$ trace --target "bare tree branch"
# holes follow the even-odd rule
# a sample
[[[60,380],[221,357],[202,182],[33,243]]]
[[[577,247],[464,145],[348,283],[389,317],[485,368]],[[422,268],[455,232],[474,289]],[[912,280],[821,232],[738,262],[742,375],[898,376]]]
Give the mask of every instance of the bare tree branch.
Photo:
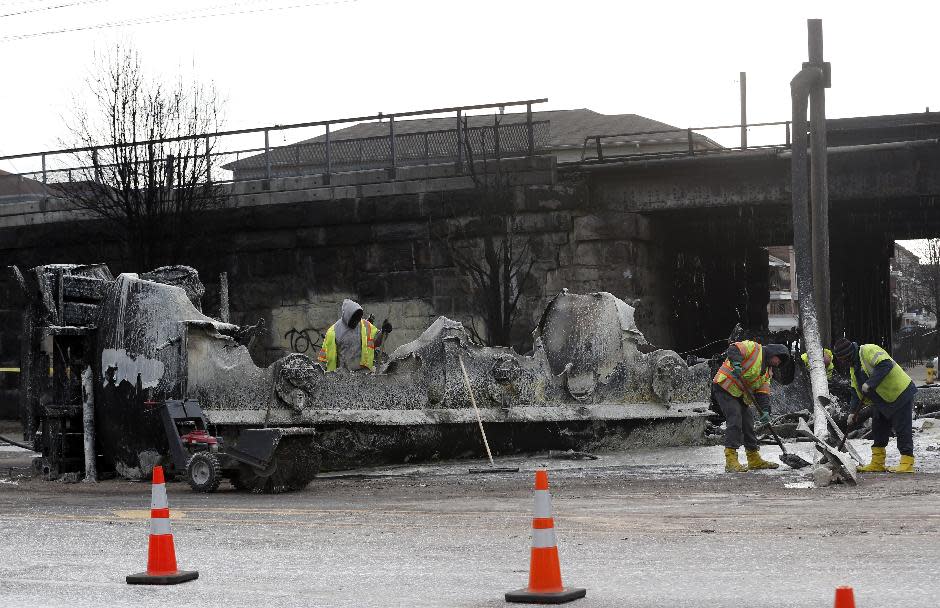
[[[444,224],[444,228],[439,237],[446,247],[457,271],[462,278],[471,320],[470,333],[483,344],[510,346],[521,299],[530,281],[534,262],[529,241],[519,236],[514,229],[516,217],[514,198],[515,193],[508,177],[504,175],[499,149],[498,132],[500,119],[496,116],[492,129],[469,128],[467,118],[463,120],[464,142],[468,169],[473,182],[472,207],[467,213],[478,220],[479,232],[471,231],[472,222],[461,223],[456,216]],[[478,332],[474,322],[479,315],[485,327],[485,337]]]
[[[137,51],[119,45],[111,53],[97,56],[97,68],[87,80],[91,99],[91,109],[77,103],[70,118],[66,119],[69,138],[65,143],[69,147],[93,147],[91,151],[75,153],[74,160],[79,168],[70,172],[69,179],[56,185],[57,193],[77,207],[98,216],[108,228],[108,234],[120,243],[126,260],[142,270],[157,266],[184,262],[183,258],[197,246],[203,223],[196,220],[202,213],[224,206],[224,194],[211,180],[209,158],[213,150],[213,141],[202,138],[168,142],[140,143],[176,137],[188,137],[219,130],[221,123],[220,99],[213,87],[197,83],[186,84],[181,77],[170,86],[146,76]]]

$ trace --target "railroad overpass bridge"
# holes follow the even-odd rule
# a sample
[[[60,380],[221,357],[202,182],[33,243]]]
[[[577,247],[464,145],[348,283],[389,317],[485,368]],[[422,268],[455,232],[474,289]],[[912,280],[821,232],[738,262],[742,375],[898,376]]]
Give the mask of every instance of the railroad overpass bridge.
[[[678,340],[689,348],[708,341],[738,321],[753,328],[766,324],[767,288],[758,273],[765,273],[766,257],[761,248],[771,245],[788,245],[793,242],[790,199],[790,150],[782,146],[764,149],[645,159],[613,159],[559,167],[562,181],[566,172],[586,173],[592,207],[638,214],[650,220],[674,264],[673,312]],[[830,239],[833,335],[847,334],[890,345],[892,314],[888,272],[895,240],[940,236],[940,132],[932,125],[919,125],[918,139],[898,139],[906,135],[900,127],[893,137],[880,134],[875,143],[846,143],[829,146]]]
[[[586,136],[581,157],[565,161],[539,145],[535,120],[528,116],[524,127],[497,124],[492,130],[514,129],[514,154],[500,162],[503,178],[514,193],[510,209],[512,231],[530,242],[535,277],[522,296],[517,342],[523,349],[546,301],[565,286],[575,292],[609,291],[637,305],[637,322],[653,344],[682,352],[726,336],[736,323],[753,328],[766,327],[769,277],[766,246],[791,244],[789,138],[753,149],[722,148],[697,135],[707,130],[682,130],[671,139],[645,133]],[[229,204],[207,217],[213,229],[194,254],[177,261],[197,267],[207,285],[206,310],[213,313],[216,295],[214,277],[224,270],[230,277],[232,320],[243,324],[264,317],[270,330],[259,358],[274,358],[287,348],[315,348],[317,333],[335,320],[342,297],[355,297],[379,318],[390,316],[397,326],[389,347],[415,338],[438,314],[469,321],[466,287],[455,269],[444,233],[470,240],[494,230],[493,217],[480,216],[479,175],[487,173],[477,158],[477,177],[467,170],[472,159],[444,157],[436,162],[396,163],[395,145],[384,146],[370,135],[370,146],[390,155],[392,166],[330,173],[329,143],[318,147],[320,173],[280,173],[302,156],[295,150],[281,151],[285,166],[259,165],[271,176],[229,183]],[[888,277],[893,240],[940,235],[940,113],[829,120],[833,331],[889,344],[892,316]],[[49,262],[108,262],[114,271],[132,271],[98,220],[55,195],[32,192],[23,200],[0,202],[0,253],[8,263],[26,267]],[[19,314],[8,284],[0,310],[0,364],[13,364],[18,356]],[[688,141],[688,147],[613,155],[610,150],[629,150],[631,140]],[[461,143],[460,126],[451,135],[437,135]],[[613,137],[622,145],[604,146],[603,137]],[[388,144],[400,137],[391,125]]]

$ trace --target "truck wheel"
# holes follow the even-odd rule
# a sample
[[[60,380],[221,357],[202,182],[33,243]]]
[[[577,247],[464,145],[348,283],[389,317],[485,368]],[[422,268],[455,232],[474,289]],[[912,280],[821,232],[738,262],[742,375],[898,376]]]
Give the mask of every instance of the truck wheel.
[[[186,467],[187,477],[189,484],[194,491],[209,493],[214,492],[219,486],[222,480],[220,465],[218,460],[213,454],[206,452],[200,452],[193,455],[189,460]]]

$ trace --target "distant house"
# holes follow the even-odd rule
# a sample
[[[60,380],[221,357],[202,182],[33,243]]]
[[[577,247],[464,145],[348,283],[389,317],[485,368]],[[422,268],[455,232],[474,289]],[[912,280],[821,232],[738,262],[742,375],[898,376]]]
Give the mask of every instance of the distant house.
[[[891,260],[890,287],[896,327],[917,326],[933,327],[936,323],[935,317],[922,309],[928,298],[921,274],[921,262],[918,256],[896,242],[893,256]],[[769,287],[768,322],[770,331],[789,329],[798,326],[798,295],[794,252],[792,246],[775,246],[767,248],[769,256]]]
[[[21,202],[45,198],[49,195],[49,191],[46,185],[38,181],[26,178],[19,175],[0,170],[0,204],[7,202]]]
[[[602,153],[606,156],[687,151],[690,138],[685,130],[635,114],[604,115],[587,109],[532,112],[533,138],[536,149],[540,154],[554,154],[559,162],[580,161],[585,150],[585,138],[596,135],[618,135],[601,140]],[[455,162],[457,158],[457,120],[453,117],[398,120],[394,123],[397,162],[402,166]],[[311,139],[272,148],[268,159],[263,152],[228,163],[222,168],[233,171],[235,180],[259,179],[267,176],[269,163],[271,177],[326,173],[326,136],[322,135]],[[333,172],[354,171],[388,167],[390,158],[390,128],[388,120],[360,123],[330,132],[330,165]],[[495,115],[468,115],[463,142],[468,141],[476,158],[497,156],[497,132],[500,157],[524,156],[528,150],[527,113],[508,113]],[[720,145],[706,137],[692,133],[692,145],[695,150],[720,149]],[[587,158],[597,158],[596,141],[588,141]]]
[[[799,317],[795,262],[793,248],[789,246],[768,246],[769,272],[768,330],[773,331],[787,330],[797,327]]]

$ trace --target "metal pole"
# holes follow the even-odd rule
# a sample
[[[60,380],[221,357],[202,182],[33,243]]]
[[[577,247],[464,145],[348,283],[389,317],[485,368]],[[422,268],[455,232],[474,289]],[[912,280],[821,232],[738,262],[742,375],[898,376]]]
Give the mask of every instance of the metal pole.
[[[457,169],[461,174],[463,171],[463,145],[462,122],[462,111],[457,109]]]
[[[225,323],[229,322],[230,315],[229,304],[229,287],[228,283],[227,272],[223,272],[219,274],[220,290],[220,320]]]
[[[494,156],[496,160],[501,160],[501,146],[499,130],[499,120],[498,116],[494,116]]]
[[[823,58],[823,44],[822,21],[818,19],[809,19],[808,24],[808,38],[809,64],[820,69],[824,72],[824,82],[813,88],[810,95],[811,165],[812,208],[811,213],[812,239],[813,281],[817,312],[819,317],[820,338],[824,344],[831,344],[830,271],[827,160],[827,146],[825,104],[826,73]]]
[[[271,163],[270,159],[269,130],[265,128],[264,133],[265,161],[266,167],[266,179],[270,180],[272,175]]]
[[[808,194],[807,155],[807,100],[811,91],[822,82],[822,72],[818,68],[804,67],[791,81],[793,140],[791,160],[791,185],[794,252],[796,256],[800,314],[805,351],[808,356],[814,411],[814,435],[821,437],[827,433],[827,420],[820,397],[828,397],[829,393],[823,357],[813,280],[813,266]]]
[[[391,161],[391,177],[394,179],[396,175],[397,159],[397,154],[395,138],[395,129],[394,127],[395,123],[394,116],[391,116],[389,122],[390,153]]]
[[[95,439],[94,387],[92,366],[84,367],[81,376],[83,433],[85,476],[83,481],[91,483],[97,482]]]
[[[332,171],[331,142],[330,124],[327,124],[325,134],[325,148],[326,170],[324,178],[324,183],[329,185]]]
[[[46,155],[44,154],[43,153],[41,157],[42,167],[42,181],[45,185],[47,182],[46,158]]]
[[[528,146],[528,156],[534,156],[535,150],[534,136],[532,114],[532,103],[527,103],[527,124]]]
[[[689,155],[693,155],[693,134],[691,128],[689,128],[688,130],[687,128],[688,148],[688,153]]]
[[[785,125],[785,144],[788,148],[791,144],[791,126],[790,121],[787,121]]]
[[[205,145],[206,167],[207,182],[210,183],[212,182],[211,168],[212,168],[211,161],[211,154],[210,141],[208,135],[205,139]]]
[[[740,104],[741,126],[741,149],[743,150],[747,149],[747,132],[746,91],[746,72],[742,71],[739,76],[740,88]]]
[[[598,160],[603,160],[603,155],[600,136],[595,139],[596,145],[596,149]]]

